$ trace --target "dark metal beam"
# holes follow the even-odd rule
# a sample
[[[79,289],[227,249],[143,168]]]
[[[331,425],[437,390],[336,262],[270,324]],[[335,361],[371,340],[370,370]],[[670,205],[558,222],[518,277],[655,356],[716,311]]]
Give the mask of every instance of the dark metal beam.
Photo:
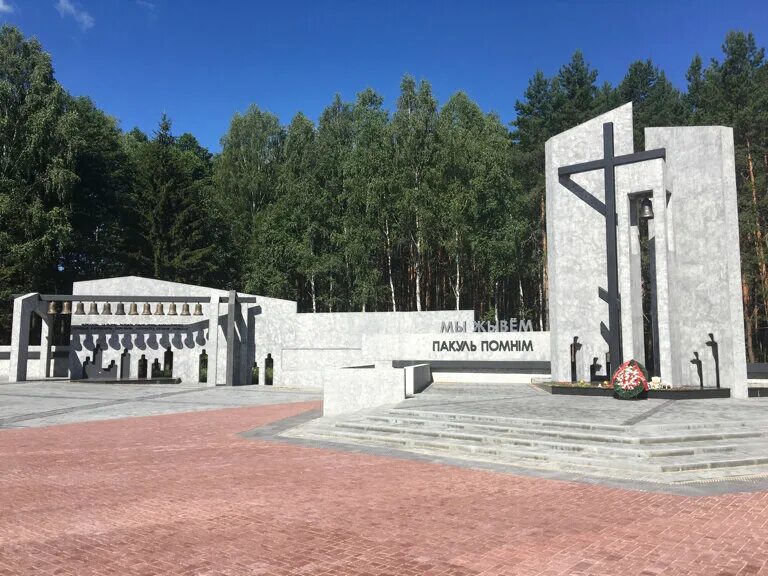
[[[619,301],[618,276],[617,234],[616,194],[615,187],[614,140],[613,123],[604,123],[603,128],[603,136],[605,167],[604,171],[606,219],[607,281],[607,296],[609,312],[609,353],[612,367],[617,367],[622,363],[621,336],[621,315]]]
[[[188,296],[190,297],[176,296],[148,296],[126,295],[70,295],[42,294],[38,297],[43,301],[68,302],[130,302],[134,301],[138,302],[183,303],[206,303],[210,302],[210,297]]]
[[[70,302],[138,302],[185,303],[209,303],[212,298],[205,296],[149,296],[127,295],[78,295],[40,294],[39,297],[41,301]],[[254,304],[258,302],[258,297],[254,296],[237,296],[237,302],[247,304]],[[229,298],[228,296],[219,296],[219,303],[227,303]],[[12,299],[23,295],[17,294],[13,294]]]
[[[614,157],[610,159],[606,158],[562,167],[558,168],[558,176],[565,176],[597,170],[604,169],[608,164],[616,166],[631,164],[656,159],[665,159],[666,155],[665,148],[660,148],[647,151],[638,152]]]

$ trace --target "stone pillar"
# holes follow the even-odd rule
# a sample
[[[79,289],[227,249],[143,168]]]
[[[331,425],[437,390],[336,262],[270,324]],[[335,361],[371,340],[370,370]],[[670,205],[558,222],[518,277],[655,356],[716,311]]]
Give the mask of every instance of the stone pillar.
[[[207,374],[207,386],[217,386],[219,358],[219,297],[218,292],[212,295],[208,307],[208,340],[207,353],[208,357]]]
[[[43,378],[49,378],[51,375],[51,334],[53,327],[53,317],[47,314],[42,316],[41,336],[40,345],[40,372]]]
[[[670,238],[667,256],[668,271],[670,340],[672,344],[673,385],[699,385],[698,371],[692,361],[695,357],[700,360],[705,386],[714,386],[718,369],[723,387],[730,387],[732,399],[748,397],[741,284],[738,219],[733,134],[730,128],[707,126],[700,127],[645,128],[646,147],[666,149],[665,182],[668,193],[666,231]],[[663,196],[654,194],[654,214],[663,206]],[[657,274],[663,259],[657,250]],[[659,292],[660,329],[663,316],[661,312],[662,296]],[[662,222],[656,221],[658,234]]]
[[[12,323],[11,346],[9,368],[9,382],[25,381],[27,376],[28,347],[29,339],[30,317],[37,307],[39,300],[39,293],[30,293],[14,299],[14,303]]]
[[[670,288],[672,281],[672,268],[674,264],[674,241],[671,228],[671,217],[667,191],[666,174],[660,186],[654,186],[652,199],[654,215],[653,228],[654,250],[652,264],[654,295],[653,309],[655,313],[654,324],[654,333],[656,360],[662,381],[668,384],[680,385],[681,379],[679,365],[673,362],[676,340],[673,331],[676,325],[673,321]]]
[[[228,296],[227,317],[227,332],[226,343],[227,347],[226,362],[226,386],[234,386],[239,375],[236,365],[237,354],[239,345],[237,335],[239,310],[239,306],[237,302],[237,295],[236,291],[230,291]]]

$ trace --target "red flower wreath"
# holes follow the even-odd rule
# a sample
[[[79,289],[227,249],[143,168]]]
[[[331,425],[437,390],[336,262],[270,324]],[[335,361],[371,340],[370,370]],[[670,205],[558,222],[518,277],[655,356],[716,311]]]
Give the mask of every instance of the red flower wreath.
[[[620,365],[612,377],[611,384],[614,390],[615,394],[621,398],[629,399],[638,396],[640,393],[649,389],[647,372],[643,366],[635,360],[629,360]]]

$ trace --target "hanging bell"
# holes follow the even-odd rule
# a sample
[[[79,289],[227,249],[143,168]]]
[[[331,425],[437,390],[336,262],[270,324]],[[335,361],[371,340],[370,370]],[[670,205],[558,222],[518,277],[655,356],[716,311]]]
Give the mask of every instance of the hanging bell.
[[[89,308],[88,314],[89,314],[93,315],[98,314],[98,310],[97,303],[95,302],[91,302]]]
[[[178,314],[177,313],[176,304],[172,302],[171,304],[170,302],[169,308],[168,315],[174,316]]]
[[[652,202],[650,198],[645,198],[641,200],[640,213],[640,219],[650,220],[654,218],[654,215],[652,206]]]
[[[102,309],[102,315],[110,315],[112,314],[111,303],[107,302],[108,303],[105,303]]]
[[[76,307],[75,314],[76,315],[83,315],[85,314],[83,302],[78,302]]]
[[[134,302],[130,304],[128,315],[138,315],[138,313],[137,304]]]
[[[48,315],[56,315],[58,312],[57,308],[56,303],[55,301],[50,301],[48,307],[47,311]]]
[[[151,313],[150,304],[145,302],[143,305],[143,308],[142,315],[151,315]]]
[[[202,307],[201,303],[196,303],[195,305],[194,314],[192,315],[198,316],[202,316],[203,314]]]
[[[64,315],[71,315],[72,311],[71,306],[71,301],[65,301],[63,304],[61,313]]]
[[[189,305],[188,303],[184,303],[182,307],[181,317],[182,316],[189,316],[190,314]]]
[[[115,315],[125,315],[124,303],[120,302],[122,303],[118,303],[116,308]]]
[[[164,308],[162,303],[157,303],[155,308],[154,315],[164,315]]]

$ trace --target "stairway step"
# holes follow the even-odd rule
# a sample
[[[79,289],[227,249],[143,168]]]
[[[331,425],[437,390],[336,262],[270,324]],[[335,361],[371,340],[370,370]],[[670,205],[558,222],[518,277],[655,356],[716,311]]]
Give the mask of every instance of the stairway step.
[[[503,426],[492,424],[458,423],[408,418],[394,418],[390,416],[379,417],[370,416],[356,421],[340,422],[336,425],[385,432],[402,430],[408,433],[448,437],[473,441],[480,441],[478,437],[514,439],[556,439],[560,441],[601,442],[605,444],[646,445],[746,439],[762,437],[762,433],[750,431],[727,432],[712,434],[695,434],[658,436],[657,437],[616,434],[596,434],[584,432],[571,432],[558,430],[523,428]]]
[[[564,428],[570,430],[602,430],[615,432],[628,431],[641,431],[649,435],[654,435],[658,433],[679,432],[694,430],[706,434],[717,434],[721,432],[736,432],[746,428],[753,432],[768,434],[768,420],[753,420],[721,422],[717,423],[703,422],[694,422],[644,425],[596,424],[587,422],[537,419],[529,419],[495,415],[475,414],[422,410],[411,408],[394,408],[384,413],[375,415],[378,417],[395,416],[437,421],[452,421],[468,423],[484,423],[505,426],[517,426],[534,428]]]
[[[501,416],[494,416],[479,414],[455,413],[449,412],[420,410],[404,408],[395,408],[388,411],[388,414],[397,416],[414,417],[433,420],[447,420],[496,424],[505,425],[532,426],[551,428],[558,428],[592,430],[601,430],[617,432],[628,431],[632,427],[624,425],[601,424],[573,421],[562,421],[542,419],[529,419]]]
[[[581,467],[584,471],[613,470],[623,472],[633,471],[663,474],[673,472],[683,472],[700,470],[750,467],[768,464],[768,454],[757,456],[752,455],[736,456],[726,453],[707,456],[703,454],[692,454],[690,458],[680,458],[680,455],[663,455],[651,460],[623,457],[619,455],[612,457],[605,454],[588,454],[583,452],[545,451],[500,445],[466,444],[453,442],[440,438],[414,438],[392,433],[384,434],[373,434],[362,431],[336,429],[314,429],[309,434],[326,440],[343,442],[351,441],[368,445],[378,445],[414,451],[438,451],[454,457],[480,459],[513,465],[524,465],[533,462],[543,465],[548,464],[558,469],[569,466]]]

